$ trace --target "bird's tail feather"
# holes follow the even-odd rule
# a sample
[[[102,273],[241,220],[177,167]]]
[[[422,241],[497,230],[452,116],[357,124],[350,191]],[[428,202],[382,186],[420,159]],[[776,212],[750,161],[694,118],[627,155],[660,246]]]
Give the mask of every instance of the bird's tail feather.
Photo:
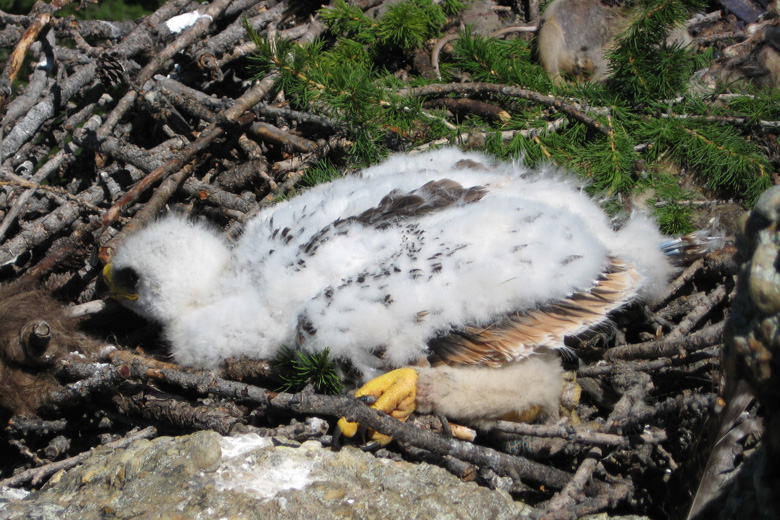
[[[726,238],[724,229],[719,226],[718,218],[717,217],[710,220],[706,228],[689,233],[678,238],[669,240],[660,244],[661,250],[675,262],[681,264],[687,264],[709,253],[724,248]]]

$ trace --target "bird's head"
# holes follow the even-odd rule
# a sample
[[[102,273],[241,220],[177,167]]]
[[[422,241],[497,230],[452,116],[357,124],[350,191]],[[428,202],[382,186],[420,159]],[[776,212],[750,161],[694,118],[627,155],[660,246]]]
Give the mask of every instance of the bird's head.
[[[103,277],[112,297],[135,312],[149,319],[164,323],[175,317],[207,304],[221,277],[229,267],[231,252],[226,242],[219,233],[205,225],[188,220],[181,216],[170,214],[127,238],[118,248],[110,263],[103,270]]]

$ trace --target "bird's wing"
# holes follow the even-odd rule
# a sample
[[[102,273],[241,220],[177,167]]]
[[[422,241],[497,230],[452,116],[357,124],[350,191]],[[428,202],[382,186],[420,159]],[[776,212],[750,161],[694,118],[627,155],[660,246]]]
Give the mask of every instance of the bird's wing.
[[[329,227],[297,253],[295,281],[279,289],[289,292],[299,285],[318,286],[320,291],[308,298],[299,313],[298,343],[306,347],[329,346],[334,357],[351,360],[362,368],[371,363],[365,354],[382,356],[384,361],[374,361],[373,366],[400,366],[428,352],[427,341],[449,330],[464,330],[469,325],[493,323],[511,311],[529,313],[521,320],[543,320],[563,323],[565,303],[548,310],[547,302],[572,298],[570,314],[577,308],[593,309],[597,301],[571,295],[591,290],[609,264],[608,249],[593,235],[587,223],[576,215],[518,195],[494,197],[492,189],[483,195],[481,189],[456,186],[450,181],[440,181],[440,190],[459,191],[463,196],[434,198],[442,206],[436,211],[426,211],[416,198],[419,193],[394,194],[392,200],[406,200],[407,206],[392,202],[381,206]],[[609,271],[603,283],[609,288],[620,275]],[[423,214],[408,213],[407,207],[414,207]],[[602,297],[606,289],[594,293]]]
[[[603,321],[608,313],[635,297],[641,277],[634,266],[612,257],[607,269],[590,290],[576,292],[569,297],[535,310],[511,313],[493,325],[484,327],[467,327],[429,341],[431,368],[401,368],[373,379],[357,391],[356,396],[369,395],[377,398],[373,406],[403,421],[417,408],[424,413],[436,412],[486,428],[497,419],[526,421],[536,417],[540,411],[556,410],[561,390],[562,370],[559,360],[549,353],[533,356],[539,347],[560,347],[565,336],[574,335]],[[340,431],[351,438],[358,426],[342,418],[338,423]],[[384,444],[390,441],[389,437],[374,432],[371,439]]]
[[[481,186],[465,187],[457,182],[447,178],[435,181],[430,181],[418,188],[407,192],[396,189],[384,196],[376,206],[368,208],[356,215],[345,218],[341,218],[326,226],[301,246],[302,257],[314,255],[320,245],[335,235],[344,234],[349,227],[356,223],[368,227],[382,229],[397,223],[455,206],[463,205],[481,200],[489,190]]]
[[[641,277],[634,267],[613,257],[607,270],[590,290],[577,292],[565,299],[550,303],[536,310],[510,313],[497,323],[484,327],[470,326],[433,339],[429,343],[432,353],[429,358],[432,364],[501,366],[508,362],[529,356],[538,347],[556,348],[563,344],[564,337],[579,334],[605,320],[608,313],[625,304],[635,296]]]
[[[456,149],[445,149],[414,155],[403,154],[393,157],[356,175],[349,175],[329,183],[323,183],[301,193],[290,199],[266,208],[248,223],[237,250],[239,257],[254,259],[265,257],[272,251],[274,255],[285,255],[291,261],[298,248],[316,240],[316,236],[336,221],[353,222],[360,214],[367,222],[372,212],[379,211],[385,220],[393,215],[390,204],[397,209],[402,206],[405,215],[418,214],[412,201],[404,196],[415,191],[425,199],[432,193],[423,193],[420,188],[430,181],[452,180],[463,186],[488,186],[491,191],[526,170],[507,163],[500,164],[480,154],[463,152]],[[434,198],[439,197],[438,201],[446,201],[445,190],[440,186],[433,190]],[[430,200],[422,201],[417,209],[430,210],[437,206]],[[393,194],[401,194],[400,200]]]

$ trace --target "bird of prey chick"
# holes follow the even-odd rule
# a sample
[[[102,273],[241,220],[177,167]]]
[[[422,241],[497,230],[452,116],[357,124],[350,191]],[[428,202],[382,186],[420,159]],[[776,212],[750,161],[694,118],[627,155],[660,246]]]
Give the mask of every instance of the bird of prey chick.
[[[267,209],[250,221],[238,243],[231,247],[216,229],[178,216],[167,216],[126,239],[103,272],[114,297],[138,313],[161,323],[175,361],[189,366],[214,367],[228,357],[272,358],[283,344],[314,353],[329,347],[332,357],[349,365],[364,381],[389,371],[357,392],[379,398],[374,405],[403,420],[414,410],[432,411],[481,427],[500,418],[521,419],[538,410],[555,413],[562,385],[562,367],[554,350],[564,348],[564,337],[581,333],[605,321],[609,313],[635,299],[652,299],[663,293],[671,267],[659,247],[664,238],[649,219],[636,214],[618,231],[613,230],[605,214],[583,191],[582,184],[550,169],[535,172],[518,164],[500,163],[478,153],[465,153],[453,148],[414,155],[398,155],[361,173],[318,186]],[[342,420],[341,427],[349,435],[355,427]]]

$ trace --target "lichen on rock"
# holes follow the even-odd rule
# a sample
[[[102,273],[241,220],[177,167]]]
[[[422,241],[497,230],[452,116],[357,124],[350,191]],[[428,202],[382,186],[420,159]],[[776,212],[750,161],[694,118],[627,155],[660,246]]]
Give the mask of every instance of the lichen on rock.
[[[137,441],[127,448],[113,452],[97,449],[85,464],[56,476],[42,489],[2,507],[2,516],[10,520],[26,518],[53,519],[144,518],[195,519],[228,518],[287,519],[310,518],[326,519],[365,518],[510,519],[527,515],[535,510],[519,502],[513,502],[509,494],[463,482],[439,467],[377,458],[352,447],[335,453],[314,440],[300,444],[287,440],[263,438],[253,434],[225,438],[209,430],[190,435]]]

